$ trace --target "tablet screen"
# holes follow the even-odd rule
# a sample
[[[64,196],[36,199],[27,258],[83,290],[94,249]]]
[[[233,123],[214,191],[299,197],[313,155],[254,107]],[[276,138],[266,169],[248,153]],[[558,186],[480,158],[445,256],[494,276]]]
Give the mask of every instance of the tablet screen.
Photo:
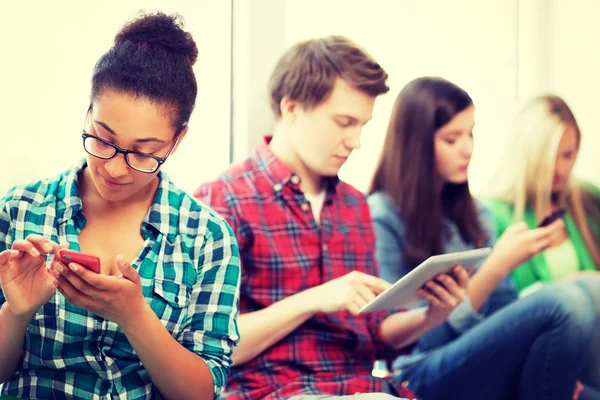
[[[419,265],[366,305],[359,311],[362,313],[407,306],[417,303],[422,303],[425,299],[417,294],[417,290],[422,287],[425,283],[441,273],[448,273],[454,265],[460,264],[467,269],[482,262],[491,252],[492,248],[480,248],[477,249],[432,256]]]

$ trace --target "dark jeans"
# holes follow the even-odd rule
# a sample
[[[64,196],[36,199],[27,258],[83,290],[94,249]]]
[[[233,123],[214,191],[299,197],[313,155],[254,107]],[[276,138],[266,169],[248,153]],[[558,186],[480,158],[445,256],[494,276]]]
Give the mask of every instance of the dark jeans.
[[[570,283],[552,283],[529,296],[511,303],[495,312],[460,336],[453,335],[444,324],[429,336],[430,343],[435,342],[440,346],[415,355],[401,357],[394,362],[394,375],[423,400],[511,400],[515,399],[530,400],[542,399],[555,400],[571,400],[577,381],[581,376],[596,324],[596,311],[591,298],[580,286]]]

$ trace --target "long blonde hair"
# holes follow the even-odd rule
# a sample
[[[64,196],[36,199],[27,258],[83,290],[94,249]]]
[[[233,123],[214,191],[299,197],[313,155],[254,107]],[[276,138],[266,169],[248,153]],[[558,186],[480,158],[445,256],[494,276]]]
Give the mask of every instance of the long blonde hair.
[[[507,162],[504,166],[505,176],[504,185],[496,195],[499,199],[514,205],[514,222],[523,221],[526,207],[531,206],[538,219],[543,218],[550,208],[552,200],[552,185],[554,176],[556,159],[561,138],[567,128],[573,127],[577,136],[577,149],[580,149],[581,133],[577,122],[571,110],[563,99],[555,95],[543,95],[533,99],[518,113],[512,125],[514,140]],[[558,195],[557,202],[561,207],[565,207],[572,216],[585,243],[596,265],[600,265],[600,251],[587,221],[584,199],[586,195],[575,178],[571,176],[565,187]]]

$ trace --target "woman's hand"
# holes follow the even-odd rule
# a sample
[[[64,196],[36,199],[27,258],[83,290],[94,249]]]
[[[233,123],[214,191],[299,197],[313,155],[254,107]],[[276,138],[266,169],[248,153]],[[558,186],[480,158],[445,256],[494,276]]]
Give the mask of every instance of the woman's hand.
[[[46,265],[46,258],[48,254],[57,252],[61,247],[65,249],[68,245],[59,246],[55,243],[38,235],[30,235],[24,240],[16,240],[10,250],[6,250],[0,253],[0,284],[10,310],[15,316],[31,319],[43,305],[51,299],[57,288],[57,280],[49,271]]]
[[[97,274],[76,263],[71,263],[67,266],[57,261],[53,262],[52,270],[58,281],[58,289],[68,301],[99,316],[114,322],[123,329],[126,324],[134,322],[139,314],[147,304],[142,294],[141,281],[138,272],[119,255],[116,262],[122,276],[110,276]]]
[[[433,280],[428,281],[417,293],[429,301],[429,308],[427,312],[427,317],[430,322],[437,326],[446,321],[451,312],[465,299],[468,291],[469,274],[462,266],[458,265],[452,268],[453,277],[447,274],[440,274]]]
[[[558,219],[546,227],[530,229],[522,222],[509,226],[497,241],[492,253],[489,258],[494,258],[498,261],[496,265],[502,266],[506,275],[515,268],[546,249],[551,245],[553,238],[560,234],[564,228],[564,223],[562,219]]]

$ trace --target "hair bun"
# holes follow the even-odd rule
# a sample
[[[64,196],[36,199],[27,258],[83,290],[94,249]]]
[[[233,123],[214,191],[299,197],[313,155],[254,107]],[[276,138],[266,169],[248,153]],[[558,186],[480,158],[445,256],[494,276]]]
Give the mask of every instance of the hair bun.
[[[136,43],[141,47],[147,46],[152,47],[156,46],[161,47],[168,51],[179,55],[188,59],[192,65],[196,62],[198,55],[198,50],[195,42],[190,33],[183,30],[183,19],[179,14],[171,15],[167,15],[160,12],[149,14],[145,13],[136,19],[125,25],[115,38],[115,46],[119,47],[127,41]]]

